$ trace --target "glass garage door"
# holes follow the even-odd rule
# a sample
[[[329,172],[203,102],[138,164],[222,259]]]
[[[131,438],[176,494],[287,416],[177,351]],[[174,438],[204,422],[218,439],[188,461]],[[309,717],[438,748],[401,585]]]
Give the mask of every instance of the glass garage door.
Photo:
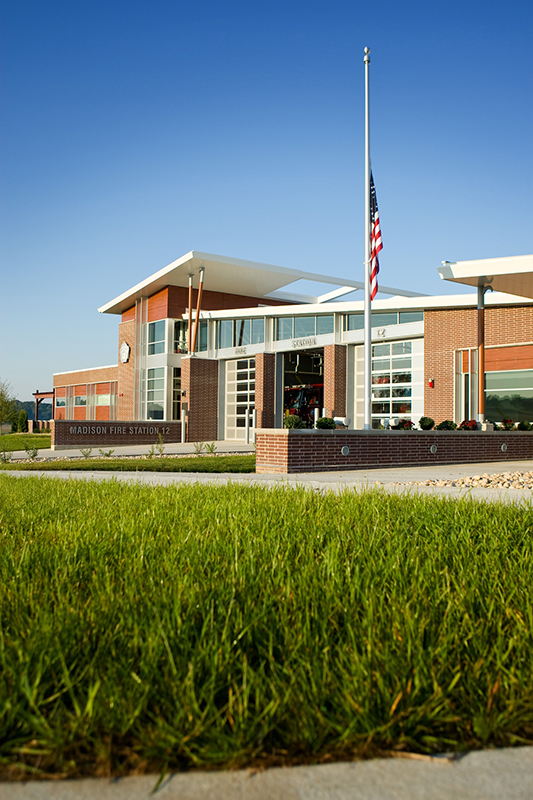
[[[240,440],[245,441],[246,431],[246,414],[248,408],[250,415],[255,406],[255,359],[241,359],[226,362],[226,405],[225,438],[232,440]]]

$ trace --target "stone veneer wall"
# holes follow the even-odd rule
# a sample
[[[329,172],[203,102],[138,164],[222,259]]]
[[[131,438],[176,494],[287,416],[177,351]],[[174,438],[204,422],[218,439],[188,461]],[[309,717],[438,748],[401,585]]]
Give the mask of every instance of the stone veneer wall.
[[[421,465],[428,466],[434,465],[533,459],[533,433],[524,432],[386,431],[330,431],[273,429],[256,431],[256,472],[261,473],[298,473],[349,470]],[[348,448],[348,453],[343,455],[342,448]],[[432,446],[436,448],[436,452],[431,451]]]

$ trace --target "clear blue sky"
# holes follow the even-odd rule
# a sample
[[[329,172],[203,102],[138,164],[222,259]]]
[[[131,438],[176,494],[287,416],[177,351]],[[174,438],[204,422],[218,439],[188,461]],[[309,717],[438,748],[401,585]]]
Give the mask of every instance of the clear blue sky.
[[[529,2],[347,2],[292,1],[183,3],[178,0],[4,0],[0,7],[2,47],[0,358],[0,379],[9,381],[20,400],[31,399],[31,391],[52,388],[52,372],[117,363],[117,316],[99,315],[96,308],[191,249],[362,279],[363,241],[363,46],[371,47],[372,160],[384,240],[381,262],[381,282],[434,294],[455,291],[436,274],[441,261],[533,253],[533,5]]]

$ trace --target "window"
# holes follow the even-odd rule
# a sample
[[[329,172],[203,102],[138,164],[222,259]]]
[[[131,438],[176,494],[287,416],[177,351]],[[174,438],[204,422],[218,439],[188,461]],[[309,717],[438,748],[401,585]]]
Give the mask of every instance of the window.
[[[162,366],[161,368],[147,369],[147,390],[146,394],[147,406],[147,419],[150,420],[164,419],[164,383],[165,385],[164,374],[165,370]]]
[[[187,321],[180,320],[175,322],[174,327],[174,353],[188,353],[188,340],[187,342],[188,325]]]
[[[233,333],[234,321],[225,319],[217,321],[217,347],[221,349],[233,347]]]
[[[252,344],[264,343],[265,326],[265,322],[264,318],[255,318],[251,320],[252,324]]]
[[[181,415],[181,369],[174,367],[173,370],[173,394],[172,417],[173,420],[179,420]]]
[[[276,320],[275,333],[275,337],[277,341],[285,340],[293,338],[293,329],[294,317],[281,317]]]
[[[275,320],[275,337],[278,341],[296,338],[304,338],[317,335],[331,334],[334,330],[334,314],[316,316],[306,315],[291,317],[280,317]]]
[[[334,332],[334,315],[324,315],[316,317],[316,334],[319,335],[330,334]]]
[[[390,325],[405,324],[423,321],[424,317],[423,311],[402,311],[398,312],[371,312],[371,327],[374,328],[390,326]],[[351,313],[344,316],[344,331],[364,330],[364,312]]]
[[[86,406],[87,401],[85,395],[83,396],[75,396],[74,401],[75,406]]]
[[[373,345],[372,350],[372,399],[371,408],[374,426],[378,427],[382,417],[405,415],[410,417],[412,409],[412,342],[396,342]]]
[[[514,421],[533,421],[533,370],[511,370],[487,372],[485,376],[485,417],[490,420],[499,422],[504,419],[510,419]]]
[[[406,324],[415,322],[419,322],[424,320],[424,311],[405,311],[407,312],[400,311],[399,316],[399,324]]]
[[[245,319],[225,320],[221,320],[217,322],[217,348],[241,347],[264,342],[265,323],[264,318],[243,318]]]
[[[110,394],[104,394],[100,395],[96,395],[96,405],[98,405],[107,406],[111,404],[111,398]]]
[[[148,355],[152,355],[166,352],[165,351],[165,320],[148,323]]]
[[[56,407],[66,407],[66,397],[56,397],[56,401],[55,403]]]

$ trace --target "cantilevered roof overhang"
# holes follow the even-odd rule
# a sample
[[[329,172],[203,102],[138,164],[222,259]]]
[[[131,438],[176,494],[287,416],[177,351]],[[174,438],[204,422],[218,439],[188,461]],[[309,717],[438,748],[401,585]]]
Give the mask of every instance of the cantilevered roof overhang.
[[[524,255],[511,257],[453,262],[443,262],[443,266],[438,269],[441,279],[472,286],[489,285],[496,291],[514,295],[520,297],[533,298],[533,255]]]
[[[346,292],[364,288],[363,282],[347,280],[329,275],[324,275],[194,251],[191,251],[97,310],[101,313],[120,314],[133,306],[138,299],[152,295],[168,286],[188,287],[190,273],[196,277],[201,267],[205,268],[204,283],[204,291],[208,291],[270,299],[287,300],[291,302],[318,302],[322,299],[327,299],[335,293],[331,292],[321,298],[313,297],[278,291],[299,280],[303,280],[343,287]],[[384,294],[412,297],[423,296],[419,293],[380,285],[378,290]],[[335,295],[342,293],[337,289]]]

